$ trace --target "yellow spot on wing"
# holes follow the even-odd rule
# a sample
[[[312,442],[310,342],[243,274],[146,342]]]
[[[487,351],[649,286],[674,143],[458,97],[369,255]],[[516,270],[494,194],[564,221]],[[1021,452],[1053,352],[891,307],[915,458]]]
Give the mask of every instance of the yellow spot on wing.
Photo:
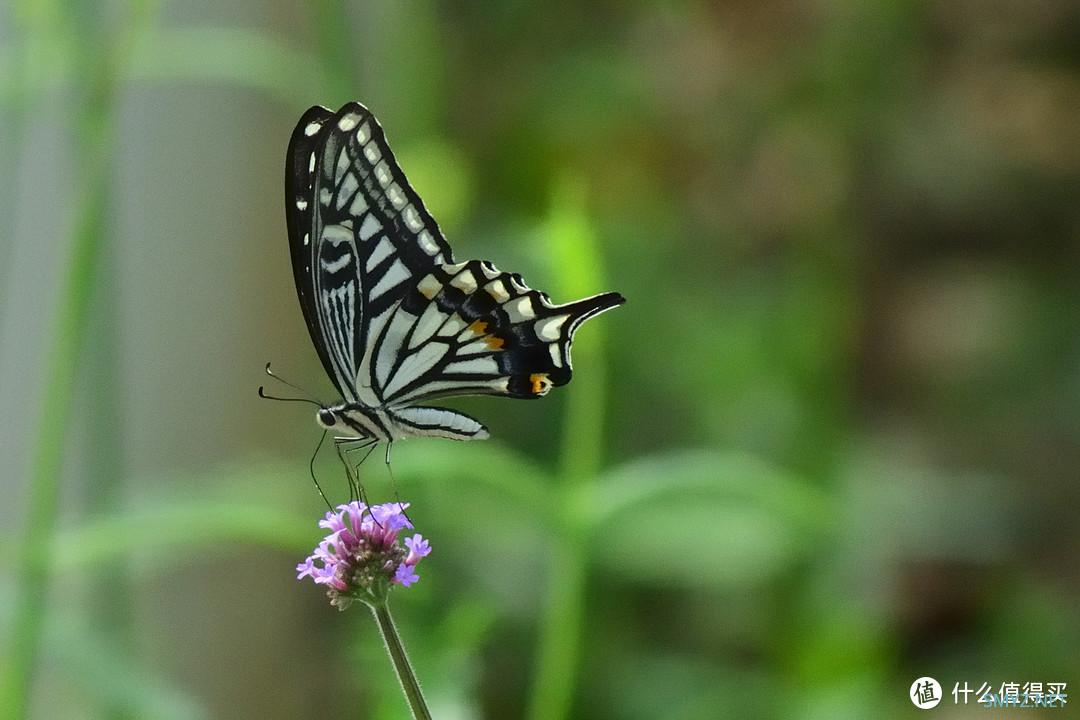
[[[531,388],[532,394],[539,395],[546,393],[550,388],[551,384],[546,373],[535,373],[530,375]]]
[[[424,277],[418,285],[418,289],[423,296],[429,300],[433,299],[441,290],[442,286],[433,275],[430,274]]]

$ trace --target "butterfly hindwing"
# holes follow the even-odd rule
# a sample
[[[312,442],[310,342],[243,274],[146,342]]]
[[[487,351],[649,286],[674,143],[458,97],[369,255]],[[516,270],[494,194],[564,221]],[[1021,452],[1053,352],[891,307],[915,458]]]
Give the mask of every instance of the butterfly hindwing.
[[[489,394],[531,399],[545,395],[552,387],[568,383],[572,374],[570,351],[574,332],[586,320],[623,302],[622,296],[611,292],[564,305],[553,305],[547,295],[527,287],[519,275],[502,272],[486,261],[436,265],[404,298],[385,328],[384,348],[392,346],[397,352],[382,352],[375,356],[374,380],[382,400],[389,406],[402,406],[430,398],[469,394]]]
[[[407,435],[437,437],[459,440],[486,439],[488,435],[487,429],[479,422],[465,414],[444,408],[412,406],[394,409],[390,414]]]

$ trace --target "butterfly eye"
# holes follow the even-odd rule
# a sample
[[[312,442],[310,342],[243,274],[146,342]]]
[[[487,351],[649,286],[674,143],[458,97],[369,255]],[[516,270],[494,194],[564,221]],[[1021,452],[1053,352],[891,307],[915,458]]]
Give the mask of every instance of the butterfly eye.
[[[331,410],[324,408],[319,410],[317,415],[319,424],[327,428],[335,426],[336,421],[336,417]]]

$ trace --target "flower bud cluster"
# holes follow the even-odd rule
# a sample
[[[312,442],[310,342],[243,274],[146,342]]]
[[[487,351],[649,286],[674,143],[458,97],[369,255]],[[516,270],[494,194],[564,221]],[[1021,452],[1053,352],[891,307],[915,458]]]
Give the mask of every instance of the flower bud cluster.
[[[316,584],[325,585],[332,605],[343,610],[357,598],[369,604],[384,602],[391,587],[397,584],[408,587],[419,580],[415,566],[432,551],[429,542],[418,534],[405,538],[402,544],[398,542],[401,531],[414,528],[405,513],[408,503],[392,503],[370,506],[358,501],[338,506],[337,512],[328,512],[318,525],[330,532],[305,561],[297,566],[298,578],[311,577]]]

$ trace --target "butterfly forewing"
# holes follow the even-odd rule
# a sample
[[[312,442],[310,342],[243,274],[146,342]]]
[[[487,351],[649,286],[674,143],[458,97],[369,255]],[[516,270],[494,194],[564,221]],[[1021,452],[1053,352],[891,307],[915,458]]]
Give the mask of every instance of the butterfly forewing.
[[[331,358],[331,347],[326,343],[316,299],[315,280],[313,272],[316,231],[312,224],[314,205],[311,200],[314,181],[314,159],[320,137],[319,130],[334,114],[323,107],[312,107],[302,117],[293,133],[288,150],[286,166],[286,214],[294,281],[305,321],[314,346],[327,373],[344,398],[352,388],[339,373]]]
[[[380,401],[371,388],[369,349],[382,331],[392,308],[415,283],[417,275],[453,256],[439,228],[405,178],[377,121],[365,107],[351,102],[335,114],[318,107],[308,111],[295,131],[289,157],[288,182],[291,240],[298,290],[301,294],[308,325],[327,370],[346,399],[376,405]]]

